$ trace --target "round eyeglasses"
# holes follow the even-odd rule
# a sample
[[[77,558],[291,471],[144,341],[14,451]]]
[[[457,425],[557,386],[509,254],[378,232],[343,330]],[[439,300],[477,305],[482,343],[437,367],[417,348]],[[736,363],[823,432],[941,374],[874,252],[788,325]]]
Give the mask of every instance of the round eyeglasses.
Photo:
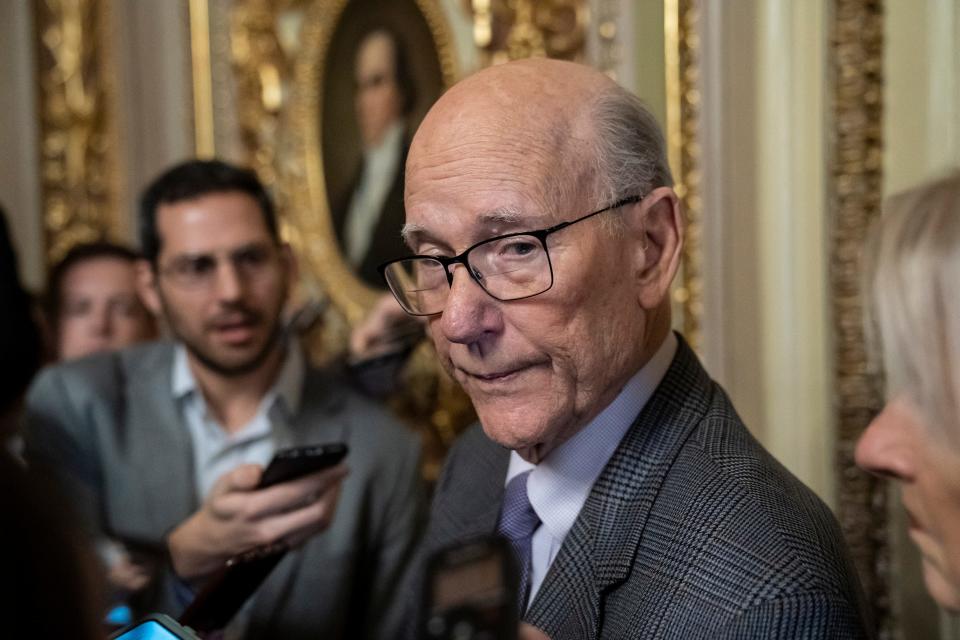
[[[540,230],[512,233],[490,238],[473,245],[454,257],[418,255],[394,260],[381,264],[378,268],[391,291],[407,314],[421,316],[436,315],[444,310],[453,281],[452,264],[463,264],[472,279],[490,296],[501,301],[517,300],[536,296],[550,289],[553,284],[553,272],[546,241],[549,235],[602,213],[638,202],[644,197],[639,195],[621,199],[613,204],[573,220]]]

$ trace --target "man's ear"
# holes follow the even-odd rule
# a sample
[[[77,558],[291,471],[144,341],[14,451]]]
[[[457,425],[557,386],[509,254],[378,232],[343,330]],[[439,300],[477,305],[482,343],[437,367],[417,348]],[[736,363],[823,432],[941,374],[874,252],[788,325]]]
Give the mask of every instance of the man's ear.
[[[162,302],[158,290],[157,276],[153,264],[146,260],[141,259],[136,262],[136,271],[137,291],[140,298],[145,307],[155,316],[162,317]]]
[[[659,187],[653,190],[638,203],[627,217],[630,236],[634,240],[633,263],[633,275],[637,286],[639,304],[645,309],[657,309],[669,292],[670,286],[679,268],[684,236],[684,223],[677,194],[669,187]]]

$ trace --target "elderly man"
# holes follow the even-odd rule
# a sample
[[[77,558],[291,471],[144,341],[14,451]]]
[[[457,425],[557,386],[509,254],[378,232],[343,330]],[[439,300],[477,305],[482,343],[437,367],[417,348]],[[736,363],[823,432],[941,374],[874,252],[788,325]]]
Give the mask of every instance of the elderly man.
[[[856,638],[865,636],[858,582],[835,519],[813,493],[785,470],[750,436],[721,388],[710,379],[687,344],[670,330],[669,288],[680,259],[684,227],[658,127],[641,103],[598,72],[566,62],[530,59],[478,72],[450,90],[432,109],[413,140],[407,166],[405,239],[416,255],[382,267],[391,290],[408,313],[426,316],[439,359],[471,397],[480,421],[453,446],[437,486],[425,548],[427,552],[496,530],[510,538],[520,560],[522,618],[555,640],[602,638]]]

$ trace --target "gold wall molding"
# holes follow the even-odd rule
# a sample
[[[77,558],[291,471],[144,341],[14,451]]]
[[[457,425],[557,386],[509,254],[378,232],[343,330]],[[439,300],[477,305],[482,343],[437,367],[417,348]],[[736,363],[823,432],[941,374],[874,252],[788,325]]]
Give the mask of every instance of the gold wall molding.
[[[669,159],[687,226],[681,265],[680,281],[673,291],[674,305],[680,313],[676,322],[693,348],[699,351],[702,346],[703,297],[702,196],[702,150],[699,140],[701,95],[700,84],[700,35],[701,11],[698,0],[664,0],[667,113],[666,133]]]
[[[37,41],[38,105],[40,124],[40,175],[44,246],[47,263],[56,262],[74,244],[110,235],[121,236],[126,227],[124,216],[120,215],[121,188],[115,78],[116,72],[112,65],[111,0],[35,0],[34,12]]]
[[[235,0],[230,15],[230,52],[234,73],[237,101],[237,119],[241,144],[246,153],[247,164],[256,170],[261,179],[273,193],[280,211],[285,233],[290,234],[290,212],[288,204],[288,194],[279,183],[279,165],[281,161],[281,149],[288,137],[284,128],[284,122],[290,99],[293,69],[300,45],[299,39],[290,37],[289,30],[298,31],[303,22],[303,16],[311,4],[310,0]],[[315,6],[329,3],[314,2]]]
[[[211,57],[212,53],[210,27],[210,9],[208,0],[189,0],[189,16],[191,51],[193,117],[194,127],[195,153],[198,158],[213,158],[216,154],[213,97],[212,64]]]
[[[619,29],[618,24],[621,18],[620,7],[620,0],[596,0],[594,6],[594,13],[592,19],[596,45],[596,50],[593,62],[594,66],[605,73],[614,80],[623,80],[618,78],[617,69],[623,58],[622,43],[618,41]]]
[[[579,61],[584,61],[584,47],[589,16],[587,2],[583,0],[470,0],[474,18],[474,39],[477,46],[482,52],[485,66],[528,57],[548,57]]]
[[[838,479],[838,516],[859,570],[879,638],[896,638],[896,624],[890,603],[889,532],[887,518],[886,484],[856,468],[853,456],[857,439],[884,402],[880,380],[869,372],[864,330],[861,253],[870,223],[880,215],[882,192],[883,1],[879,0],[833,0],[830,51],[832,106],[832,123],[828,203],[833,226],[830,254],[830,280],[833,320],[837,436],[836,471]]]

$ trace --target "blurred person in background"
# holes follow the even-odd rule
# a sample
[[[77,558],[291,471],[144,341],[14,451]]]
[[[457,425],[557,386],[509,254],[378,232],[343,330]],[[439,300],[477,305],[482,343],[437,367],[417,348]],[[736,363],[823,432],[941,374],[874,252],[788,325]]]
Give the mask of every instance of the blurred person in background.
[[[23,396],[33,376],[40,366],[42,353],[41,336],[35,319],[32,301],[28,293],[22,288],[18,275],[17,259],[6,224],[6,214],[0,205],[0,306],[3,310],[4,330],[0,332],[0,360],[3,364],[0,368],[0,443],[3,449],[14,446],[22,405]]]
[[[856,448],[856,463],[866,470],[898,482],[902,501],[909,518],[909,535],[920,551],[927,590],[940,605],[951,611],[960,611],[960,296],[960,171],[891,198],[876,231],[871,248],[868,291],[871,298],[871,328],[880,346],[886,378],[888,403],[863,434]]]
[[[126,582],[137,594],[136,613],[159,612],[177,615],[230,558],[257,547],[279,544],[291,548],[228,627],[226,637],[298,639],[302,638],[391,637],[394,592],[416,540],[420,522],[419,441],[385,409],[349,390],[334,372],[313,368],[284,325],[281,314],[297,275],[294,253],[280,238],[274,202],[253,172],[218,161],[193,160],[172,167],[154,180],[141,195],[139,228],[143,259],[138,265],[139,293],[150,311],[164,318],[175,341],[144,344],[50,367],[39,376],[28,394],[24,457],[33,464],[46,463],[72,495],[111,572],[118,564],[111,547],[133,561]],[[342,442],[350,449],[344,464],[266,488],[259,488],[262,470],[280,448]]]
[[[86,356],[101,351],[118,349],[157,337],[156,323],[141,301],[137,293],[136,266],[138,255],[127,247],[105,241],[77,244],[50,270],[46,295],[46,315],[56,361]]]
[[[0,575],[0,615],[3,619],[1,636],[14,638],[66,638],[85,640],[102,637],[98,622],[99,590],[89,550],[81,547],[70,520],[69,508],[54,490],[27,471],[3,445],[0,451],[0,509],[4,522],[0,529],[0,546],[4,550]],[[15,254],[7,228],[5,214],[0,206],[0,303],[4,316],[4,331],[0,332],[0,432],[4,446],[18,424],[24,393],[41,360],[41,341],[31,299],[20,284]]]

